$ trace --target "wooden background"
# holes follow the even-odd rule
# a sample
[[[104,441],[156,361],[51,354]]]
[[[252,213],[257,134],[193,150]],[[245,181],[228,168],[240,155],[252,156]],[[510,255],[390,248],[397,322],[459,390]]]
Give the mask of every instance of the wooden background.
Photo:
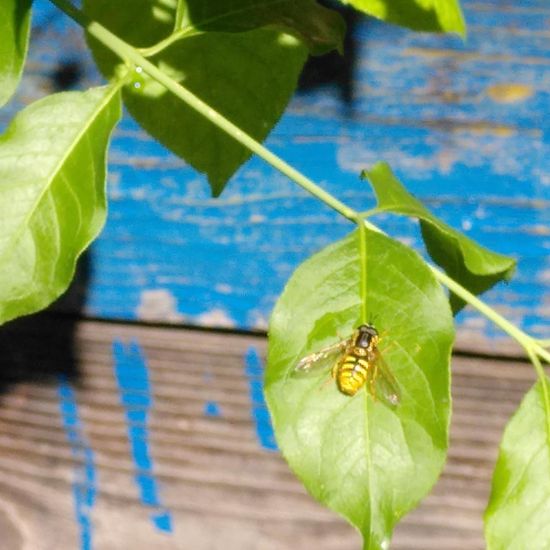
[[[10,324],[0,330],[0,550],[114,549],[255,550],[350,550],[359,548],[359,536],[341,520],[314,503],[295,480],[277,452],[261,390],[266,341],[262,333],[277,295],[296,266],[313,252],[350,231],[349,225],[255,158],[240,170],[220,199],[210,199],[204,179],[145,136],[127,116],[115,133],[110,158],[108,224],[81,268],[80,287],[53,312]],[[308,79],[268,141],[268,146],[346,202],[369,207],[373,196],[356,174],[377,160],[388,160],[402,180],[441,217],[492,249],[518,257],[520,267],[514,280],[487,293],[487,301],[532,333],[550,336],[550,169],[548,108],[550,104],[550,7],[545,0],[466,0],[469,40],[412,33],[363,18],[351,18],[355,43],[345,64],[332,67],[336,74]],[[499,333],[473,311],[466,310],[458,317],[460,355],[453,360],[454,415],[449,463],[433,494],[397,528],[392,549],[483,549],[482,517],[502,428],[534,378],[531,367],[513,359],[514,349],[501,341]],[[80,88],[101,82],[83,47],[80,31],[43,0],[34,5],[35,28],[27,70],[17,99],[0,112],[1,128],[20,107],[59,88]],[[381,227],[408,243],[419,244],[416,228],[403,219],[381,218]],[[254,330],[257,334],[200,330],[191,328]],[[474,356],[497,351],[509,357]]]

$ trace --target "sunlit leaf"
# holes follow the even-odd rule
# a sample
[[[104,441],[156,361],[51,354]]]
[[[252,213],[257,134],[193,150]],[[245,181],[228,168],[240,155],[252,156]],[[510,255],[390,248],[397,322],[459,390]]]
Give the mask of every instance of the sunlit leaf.
[[[0,324],[16,317],[36,311],[48,305],[66,289],[73,275],[77,258],[99,232],[104,222],[106,213],[105,183],[106,165],[106,150],[110,134],[120,115],[120,95],[115,87],[102,87],[83,92],[69,92],[52,95],[29,106],[16,116],[0,140]]]
[[[374,188],[380,209],[420,219],[422,234],[428,252],[433,260],[445,270],[449,276],[473,293],[479,294],[494,286],[497,282],[510,279],[514,272],[516,263],[514,259],[491,251],[446,224],[428,211],[424,205],[407,191],[403,185],[394,175],[387,163],[378,163],[370,170],[365,170],[362,175],[367,178]],[[456,313],[465,305],[463,300],[452,293],[450,298],[452,309]]]
[[[548,428],[550,411],[545,403],[543,388],[540,380],[527,394],[506,428],[500,446],[499,455],[492,481],[492,490],[488,507],[485,514],[485,533],[488,550],[510,550],[543,549],[550,548],[550,440]]]
[[[454,32],[464,37],[466,31],[466,27],[459,0],[339,0],[345,4],[349,4],[366,13],[380,19],[419,31]]]
[[[277,441],[290,466],[315,498],[345,517],[363,533],[366,549],[378,549],[389,541],[395,524],[429,491],[440,473],[446,457],[450,408],[449,365],[453,335],[452,316],[444,293],[423,261],[414,251],[380,234],[367,231],[367,304],[369,317],[382,336],[380,350],[400,389],[401,403],[395,407],[388,407],[382,399],[373,400],[364,387],[353,398],[341,394],[330,377],[330,365],[320,372],[314,368],[309,376],[296,376],[295,368],[301,359],[349,335],[361,323],[360,270],[357,232],[326,248],[302,264],[293,274],[277,304],[270,322],[268,366],[266,376],[266,398],[272,415]]]
[[[13,94],[19,82],[23,68],[27,52],[29,36],[31,13],[31,0],[0,0],[0,106],[6,103]]]

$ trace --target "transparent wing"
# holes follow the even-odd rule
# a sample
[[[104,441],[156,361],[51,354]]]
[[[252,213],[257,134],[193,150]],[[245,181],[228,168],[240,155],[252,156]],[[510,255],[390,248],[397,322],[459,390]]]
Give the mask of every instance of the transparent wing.
[[[336,360],[337,360],[350,344],[351,338],[352,337],[338,342],[316,352],[308,355],[301,359],[294,368],[294,374],[300,376],[298,375],[308,374],[312,372],[317,372],[333,366]]]
[[[400,403],[401,399],[400,391],[398,383],[395,377],[388,366],[379,350],[374,351],[373,364],[375,367],[372,371],[374,390],[376,394],[374,397],[379,397],[392,407],[396,406]]]

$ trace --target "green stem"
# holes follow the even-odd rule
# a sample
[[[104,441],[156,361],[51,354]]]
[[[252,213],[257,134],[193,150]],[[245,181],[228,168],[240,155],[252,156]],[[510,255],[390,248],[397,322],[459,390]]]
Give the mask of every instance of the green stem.
[[[360,287],[361,309],[361,324],[367,324],[368,322],[367,287],[367,260],[368,262],[367,253],[367,230],[364,219],[361,215],[357,215],[356,221],[358,228],[359,251],[360,261]]]
[[[378,207],[373,207],[373,208],[363,211],[359,213],[359,216],[364,220],[376,214],[380,213],[384,210]]]
[[[438,281],[479,311],[505,332],[517,341],[525,349],[531,349],[540,357],[550,364],[550,351],[545,350],[544,341],[538,341],[514,325],[477,297],[451,278],[445,272],[430,264],[427,264],[430,269]],[[370,230],[383,233],[378,227],[365,220],[364,224]]]
[[[177,4],[175,19],[174,24],[174,34],[178,31],[179,31],[182,26],[184,17],[185,15],[186,5],[184,2],[180,1]]]
[[[166,38],[152,46],[147,48],[140,48],[136,50],[145,57],[151,57],[159,53],[178,41],[183,39],[202,34],[204,34],[203,32],[193,27],[187,27],[185,28],[176,28],[176,30]],[[176,19],[176,25],[179,23]]]
[[[247,148],[313,195],[346,218],[356,223],[360,215],[353,209],[343,203],[321,188],[290,165],[267,149],[188,90],[172,79],[141,55],[138,51],[72,5],[68,0],[49,0],[86,30],[91,35],[130,65],[137,66],[192,108]],[[477,309],[508,334],[518,341],[524,348],[530,350],[550,364],[550,353],[539,343],[511,323],[437,268],[430,266],[438,280],[456,294]],[[365,220],[364,227],[378,232],[382,230]],[[362,284],[366,285],[366,278]]]
[[[177,97],[251,151],[313,195],[348,219],[355,222],[356,212],[321,188],[294,168],[267,149],[184,87],[165,74],[128,44],[70,4],[69,0],[49,0],[79,24],[85,28],[87,32],[127,62],[139,67],[146,73],[164,86]]]
[[[474,307],[517,341],[524,349],[533,351],[539,357],[543,358],[546,362],[550,363],[550,352],[546,350],[534,339],[529,335],[514,325],[477,297],[459,284],[442,271],[435,267],[430,265],[430,268],[438,280],[450,290]]]

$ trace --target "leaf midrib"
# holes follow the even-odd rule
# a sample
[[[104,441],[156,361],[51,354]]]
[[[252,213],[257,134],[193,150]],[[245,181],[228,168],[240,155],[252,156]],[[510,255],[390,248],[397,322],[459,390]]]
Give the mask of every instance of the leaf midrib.
[[[372,532],[373,520],[373,499],[372,466],[369,423],[369,405],[368,401],[369,397],[365,386],[363,393],[364,395],[365,411],[364,434],[366,451],[365,455],[367,464],[367,473],[368,471],[367,480],[368,498],[369,504],[368,514],[369,536],[367,549],[370,548],[370,544]],[[364,525],[362,531],[364,537],[366,539]]]
[[[30,222],[43,200],[47,192],[51,189],[53,180],[57,177],[67,159],[69,158],[78,144],[95,121],[100,113],[118,91],[122,85],[122,81],[112,85],[111,93],[107,93],[103,100],[98,105],[76,136],[73,142],[73,146],[69,148],[59,161],[51,171],[51,175],[45,179],[45,184],[35,200],[34,204],[27,215],[14,233],[11,245],[6,248],[4,252],[0,255],[0,265],[4,262],[7,257],[12,253],[15,246],[28,226]]]

